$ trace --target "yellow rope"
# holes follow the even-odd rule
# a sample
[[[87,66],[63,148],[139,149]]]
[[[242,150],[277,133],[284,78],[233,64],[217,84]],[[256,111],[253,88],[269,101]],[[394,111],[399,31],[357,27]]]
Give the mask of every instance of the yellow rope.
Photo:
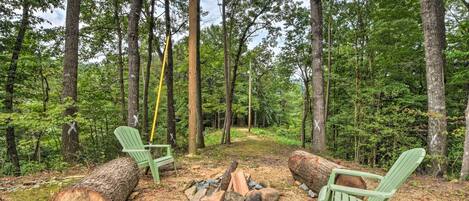
[[[150,145],[153,141],[153,139],[156,127],[157,118],[158,114],[158,110],[160,101],[161,90],[163,83],[165,68],[165,66],[167,62],[167,55],[169,44],[169,37],[166,37],[166,42],[164,51],[162,67],[160,75],[159,85],[158,89],[157,96],[156,104],[154,113],[152,127],[150,139]]]

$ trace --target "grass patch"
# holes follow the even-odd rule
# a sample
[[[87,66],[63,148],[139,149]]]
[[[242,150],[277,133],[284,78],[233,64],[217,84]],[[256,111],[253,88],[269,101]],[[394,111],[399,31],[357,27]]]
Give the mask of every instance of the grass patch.
[[[296,138],[298,138],[297,134],[293,131],[288,130],[279,128],[265,128],[267,129],[261,128],[253,128],[252,127],[251,132],[252,133],[259,136],[266,136],[272,138],[272,139],[280,144],[284,145],[293,146],[301,146],[301,141]]]
[[[78,178],[76,179],[70,179],[58,182],[48,183],[50,184],[45,184],[35,188],[31,188],[18,190],[11,192],[6,193],[6,196],[12,200],[50,200],[54,195],[56,193],[61,189],[69,185],[78,180]]]
[[[220,144],[221,140],[222,132],[222,130],[218,129],[216,130],[208,130],[206,133],[205,139],[205,143],[207,146],[216,145]],[[246,133],[240,131],[235,128],[232,128],[231,131],[231,139],[232,141],[237,138],[243,138],[247,136]]]

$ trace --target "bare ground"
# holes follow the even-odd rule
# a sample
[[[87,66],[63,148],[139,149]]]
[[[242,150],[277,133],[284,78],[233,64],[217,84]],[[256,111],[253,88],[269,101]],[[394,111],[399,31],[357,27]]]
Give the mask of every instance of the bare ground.
[[[186,185],[192,181],[213,178],[222,173],[232,160],[237,160],[239,164],[238,168],[250,174],[254,180],[268,186],[278,189],[281,193],[281,200],[287,201],[302,200],[316,200],[307,197],[306,193],[298,188],[294,183],[287,165],[288,155],[298,148],[281,144],[268,137],[261,137],[247,134],[247,130],[239,129],[238,131],[246,134],[237,139],[230,145],[211,145],[200,151],[199,156],[190,158],[183,155],[177,159],[178,175],[172,170],[162,172],[162,180],[161,184],[156,185],[150,176],[143,175],[135,191],[131,196],[132,200],[144,201],[149,200],[165,201],[186,200],[183,191]],[[469,182],[462,183],[454,182],[423,176],[412,176],[391,200],[403,201],[418,200],[424,201],[439,200],[452,200],[456,201],[469,200]],[[0,200],[20,200],[31,199],[21,196],[39,191],[26,188],[16,191],[8,191],[4,189],[11,189],[11,185],[27,183],[31,180],[35,180],[39,177],[47,183],[48,180],[59,180],[65,178],[78,179],[87,171],[75,170],[67,173],[57,174],[39,174],[40,176],[34,176],[15,178],[0,178],[0,185],[4,190],[0,190]],[[333,160],[349,168],[381,174],[385,174],[382,170],[365,168],[349,162]],[[42,199],[53,195],[60,187],[46,189],[39,187],[38,189],[45,192],[45,196],[38,196]],[[367,181],[372,186],[377,186],[372,181]]]

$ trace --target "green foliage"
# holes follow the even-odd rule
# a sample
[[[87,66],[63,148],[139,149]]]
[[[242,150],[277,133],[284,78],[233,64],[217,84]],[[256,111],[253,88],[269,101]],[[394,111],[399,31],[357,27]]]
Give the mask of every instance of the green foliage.
[[[300,141],[298,133],[299,133],[299,129],[297,128],[292,128],[288,129],[281,127],[271,127],[269,128],[252,128],[251,131],[254,134],[260,136],[267,136],[273,139],[280,144],[291,146],[301,146],[301,141]]]
[[[325,80],[330,80],[327,121],[327,138],[329,154],[335,157],[377,167],[389,167],[403,151],[416,147],[425,147],[427,138],[427,106],[424,51],[419,2],[408,0],[400,2],[381,0],[377,1],[323,1],[324,34],[324,64]],[[14,112],[3,113],[4,103],[0,100],[0,133],[4,132],[7,118],[14,127],[23,174],[49,170],[62,170],[70,166],[63,162],[61,154],[61,126],[72,119],[78,123],[80,146],[79,163],[100,163],[118,157],[121,148],[113,135],[113,129],[126,123],[121,120],[117,58],[117,38],[113,4],[105,0],[84,0],[81,9],[81,20],[78,80],[78,114],[73,117],[63,118],[64,108],[73,103],[69,100],[61,100],[64,27],[46,28],[37,26],[43,19],[33,16],[19,57],[14,98]],[[233,106],[234,126],[244,127],[247,123],[248,101],[248,69],[252,65],[253,91],[253,134],[272,138],[285,145],[300,146],[300,131],[305,92],[310,86],[311,73],[310,16],[308,5],[289,1],[242,1],[229,3],[230,48],[232,63],[239,52],[240,57]],[[461,119],[466,104],[469,82],[469,43],[469,25],[467,8],[458,0],[449,0],[447,4],[447,39],[445,79],[448,116],[448,159],[450,176],[458,174],[463,149],[464,131]],[[200,30],[200,60],[202,72],[202,92],[206,145],[211,146],[219,143],[225,108],[225,86],[223,73],[223,38],[221,24],[214,24]],[[187,38],[183,36],[187,28],[187,1],[172,1],[172,28],[179,40],[174,40],[174,88],[178,152],[184,152],[187,145],[188,108],[187,77]],[[21,4],[12,1],[0,9],[0,85],[5,87],[8,68],[19,22]],[[161,64],[155,53],[150,74],[149,114],[153,112]],[[143,13],[139,28],[141,65],[146,65],[148,44],[147,12]],[[166,143],[166,97],[162,96],[155,142]],[[8,175],[13,172],[6,153],[6,138],[0,134],[0,175]],[[60,1],[33,2],[33,10],[50,12],[51,8],[64,7]],[[119,12],[123,37],[126,45],[127,16],[128,1],[119,1],[122,6]],[[164,21],[161,15],[156,21],[157,48],[163,49]],[[306,122],[306,142],[310,143],[312,126],[309,113]],[[264,12],[245,33],[245,28],[260,11]],[[233,129],[232,138],[244,137],[245,133]],[[333,49],[328,49],[328,34],[330,28]],[[329,51],[331,55],[331,70],[327,64]],[[4,101],[5,91],[0,89],[0,99]],[[253,41],[257,42],[256,47],[249,46]],[[164,86],[161,94],[167,94]],[[125,82],[128,75],[124,72]],[[246,40],[238,46],[240,40]]]

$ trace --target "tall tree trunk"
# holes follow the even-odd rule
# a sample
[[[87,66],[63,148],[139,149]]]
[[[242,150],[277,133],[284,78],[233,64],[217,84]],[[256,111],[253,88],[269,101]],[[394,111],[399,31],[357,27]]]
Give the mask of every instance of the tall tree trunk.
[[[460,178],[461,181],[469,179],[469,95],[468,93],[468,97],[467,106],[465,112],[466,131],[465,134],[464,150]]]
[[[444,71],[445,62],[444,51],[446,44],[445,35],[444,12],[444,4],[443,0],[421,0],[421,13],[424,35],[426,70],[426,75],[428,99],[428,133],[427,140],[429,153],[432,158],[432,164],[431,171],[436,176],[442,176],[446,171],[447,133],[446,107],[445,100]]]
[[[150,3],[149,17],[148,24],[148,57],[145,74],[144,80],[144,84],[143,105],[143,134],[150,140],[148,137],[148,93],[149,91],[150,73],[152,59],[153,47],[153,39],[154,33],[153,35],[154,19],[154,12],[155,0],[151,0]]]
[[[196,71],[197,75],[197,100],[196,104],[197,110],[197,146],[199,148],[204,148],[205,146],[203,130],[204,131],[203,117],[202,102],[202,91],[201,86],[202,88],[201,77],[200,55],[200,0],[197,0],[197,25],[196,23],[197,29],[197,47],[196,45],[197,56],[196,61],[197,59],[197,67]]]
[[[323,71],[322,66],[323,62],[322,53],[323,55],[322,44],[322,40],[323,36],[322,31],[322,11],[321,0],[310,0],[311,6],[311,15],[312,37],[312,55],[313,59],[312,65],[313,75],[312,79],[313,95],[313,105],[314,103],[313,112],[313,136],[312,140],[313,142],[313,152],[322,152],[326,150],[325,125],[324,84]]]
[[[13,113],[13,108],[14,86],[16,77],[17,63],[23,44],[25,34],[28,27],[29,22],[30,10],[30,6],[29,1],[23,1],[23,6],[22,17],[15,43],[12,53],[11,63],[10,63],[8,71],[7,79],[5,87],[5,98],[4,102],[5,106],[5,113]],[[14,169],[14,176],[20,176],[21,172],[18,154],[17,150],[15,132],[14,127],[9,123],[12,121],[9,117],[6,121],[7,126],[6,133],[7,153],[10,161],[13,165]]]
[[[330,1],[329,3],[329,7],[328,26],[328,31],[327,35],[328,39],[328,58],[327,62],[328,70],[327,82],[325,100],[325,122],[327,122],[329,107],[330,94],[330,90],[332,71],[332,8],[334,1]]]
[[[165,81],[167,88],[167,141],[172,147],[176,147],[176,127],[175,110],[174,103],[175,105],[173,90],[173,64],[172,35],[171,28],[170,5],[170,0],[165,0],[165,17],[166,37],[169,37],[169,40],[167,56],[167,65],[165,69]]]
[[[122,118],[122,122],[125,123],[127,122],[125,99],[124,80],[124,66],[122,48],[122,31],[120,19],[120,13],[119,0],[114,0],[114,18],[118,40],[118,67],[119,77],[120,95],[120,99]]]
[[[197,8],[198,0],[189,0],[189,49],[189,68],[188,72],[189,76],[188,86],[189,96],[188,98],[189,106],[189,155],[193,155],[197,154],[196,140],[197,136],[197,126],[198,128],[197,119],[197,58],[197,53],[198,55],[197,46],[197,23],[198,19],[197,14]]]
[[[221,141],[222,144],[230,144],[231,142],[230,136],[231,122],[232,107],[231,100],[231,95],[230,76],[231,78],[230,71],[230,61],[229,56],[230,58],[229,52],[230,44],[229,44],[227,28],[226,21],[226,4],[227,4],[226,0],[222,0],[222,18],[223,30],[224,52],[224,67],[225,89],[225,99],[226,107],[224,123],[224,129]]]
[[[71,100],[71,105],[67,106],[64,112],[64,118],[73,118],[77,111],[76,100],[77,102],[77,84],[78,56],[79,24],[80,4],[80,0],[68,0],[67,3],[65,37],[64,71],[63,74],[63,86],[62,97],[63,101],[69,104]],[[77,122],[72,120],[71,122],[65,123],[62,127],[62,149],[65,161],[74,163],[78,157],[79,146],[78,127]]]
[[[303,99],[304,97],[303,104],[303,110],[301,126],[301,139],[302,147],[305,148],[306,140],[305,138],[306,134],[306,121],[308,114],[310,110],[310,103],[309,98],[310,100],[309,86],[308,88],[309,81],[307,80],[303,80],[305,88],[305,93]]]
[[[132,0],[128,23],[128,62],[129,68],[128,91],[128,105],[127,122],[128,126],[137,128],[139,124],[139,119],[138,121],[139,113],[138,115],[139,107],[139,75],[140,61],[138,39],[138,26],[140,14],[142,7],[142,0]]]

